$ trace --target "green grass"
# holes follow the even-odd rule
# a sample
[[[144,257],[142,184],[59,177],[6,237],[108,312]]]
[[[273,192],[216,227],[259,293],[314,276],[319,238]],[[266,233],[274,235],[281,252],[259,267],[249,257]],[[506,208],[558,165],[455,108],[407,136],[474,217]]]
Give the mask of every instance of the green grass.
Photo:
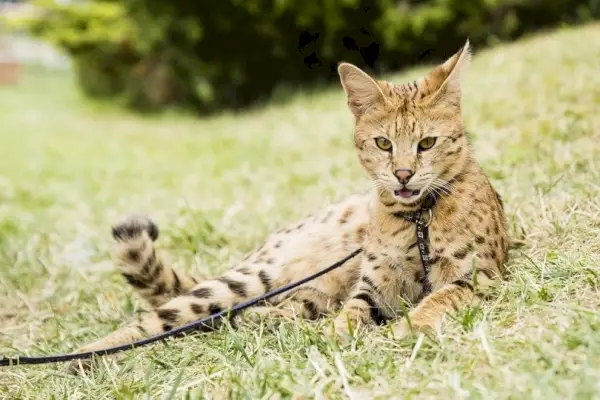
[[[527,243],[511,252],[511,277],[482,308],[473,308],[447,318],[442,335],[402,341],[391,341],[382,327],[342,351],[322,338],[330,322],[288,322],[278,327],[224,327],[218,332],[188,337],[129,352],[119,362],[107,357],[96,372],[82,378],[67,375],[63,365],[27,366],[0,369],[0,397],[93,399],[114,398],[355,398],[476,398],[487,399],[556,398],[598,398],[600,392],[600,75],[600,25],[560,31],[477,53],[466,81],[464,111],[476,154],[505,200],[513,234]],[[139,211],[152,214],[164,232],[159,242],[177,266],[210,275],[224,270],[261,241],[269,231],[368,185],[352,149],[351,118],[341,88],[294,97],[293,101],[238,115],[226,114],[200,120],[174,114],[145,118],[83,102],[66,75],[30,70],[18,86],[0,88],[0,355],[66,353],[111,331],[143,307],[109,262],[110,225],[122,212]],[[399,81],[425,71],[421,68],[393,78]]]

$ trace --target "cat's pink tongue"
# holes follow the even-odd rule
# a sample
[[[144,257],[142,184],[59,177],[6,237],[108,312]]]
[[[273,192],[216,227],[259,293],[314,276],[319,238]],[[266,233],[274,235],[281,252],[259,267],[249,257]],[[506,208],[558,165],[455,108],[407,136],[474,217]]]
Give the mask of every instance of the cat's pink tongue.
[[[405,188],[398,190],[394,191],[394,194],[400,197],[405,198],[409,198],[416,194],[418,194],[418,191],[413,191],[406,188]]]

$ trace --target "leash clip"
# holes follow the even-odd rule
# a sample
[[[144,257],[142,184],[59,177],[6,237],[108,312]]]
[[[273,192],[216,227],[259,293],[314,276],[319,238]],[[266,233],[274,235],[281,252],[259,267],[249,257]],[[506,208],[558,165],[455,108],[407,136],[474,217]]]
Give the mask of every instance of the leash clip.
[[[429,227],[432,221],[433,216],[431,207],[427,211],[428,217],[423,222],[423,213],[419,213],[419,218],[416,222],[424,227]]]
[[[432,210],[437,201],[437,198],[435,194],[431,193],[427,197],[423,203],[421,211],[419,211],[419,223],[425,227],[429,227],[432,221],[433,215]],[[423,218],[423,210],[426,210],[428,214],[428,217],[425,223],[421,222]]]

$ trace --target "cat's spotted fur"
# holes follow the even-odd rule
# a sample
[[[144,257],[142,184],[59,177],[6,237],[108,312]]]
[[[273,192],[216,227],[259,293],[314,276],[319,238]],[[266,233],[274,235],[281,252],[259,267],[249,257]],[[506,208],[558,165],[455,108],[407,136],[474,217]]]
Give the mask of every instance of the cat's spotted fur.
[[[354,196],[269,236],[263,245],[219,278],[201,280],[174,270],[163,263],[153,244],[158,235],[157,227],[145,217],[130,217],[114,227],[113,235],[118,242],[117,264],[125,278],[154,309],[141,315],[137,320],[81,350],[89,351],[139,340],[144,336],[156,334],[209,315],[308,275],[334,263],[361,246],[364,252],[340,268],[255,310],[259,314],[287,316],[299,315],[311,319],[342,310],[335,322],[338,332],[346,331],[349,321],[359,326],[397,317],[406,303],[416,305],[409,314],[412,327],[418,329],[437,327],[445,312],[471,303],[478,288],[503,275],[503,265],[507,258],[508,237],[502,203],[472,155],[462,124],[460,101],[460,78],[469,60],[468,45],[421,80],[402,85],[375,81],[353,65],[341,64],[339,71],[350,108],[355,117],[355,145],[361,164],[375,183],[375,189],[370,194]],[[425,277],[416,245],[414,224],[396,216],[396,212],[417,210],[427,193],[439,194],[429,226],[431,273]],[[393,322],[393,331],[398,336],[407,335],[409,325],[405,317]],[[418,143],[426,137],[437,138],[433,146],[425,151]],[[383,137],[391,143],[388,150],[380,149],[375,139]],[[424,293],[425,284],[431,287],[431,293]]]

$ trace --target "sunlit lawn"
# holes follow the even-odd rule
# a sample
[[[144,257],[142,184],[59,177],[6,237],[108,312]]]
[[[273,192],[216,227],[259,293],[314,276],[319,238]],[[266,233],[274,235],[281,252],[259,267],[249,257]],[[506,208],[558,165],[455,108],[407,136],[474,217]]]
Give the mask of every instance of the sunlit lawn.
[[[441,336],[395,342],[381,328],[355,342],[351,349],[341,350],[325,341],[322,334],[330,321],[313,324],[292,320],[272,330],[244,327],[188,337],[129,352],[119,361],[108,357],[95,373],[82,377],[68,376],[63,365],[27,366],[0,369],[0,398],[130,398],[134,397],[245,398],[399,398],[403,397],[472,398],[596,398],[600,396],[600,290],[600,25],[558,32],[476,53],[466,84],[464,114],[473,138],[474,151],[505,200],[514,236],[527,244],[511,252],[511,280],[501,285],[482,310],[448,317]],[[316,94],[298,95],[291,101],[238,115],[226,114],[205,119],[169,114],[158,117],[142,117],[87,103],[78,95],[68,74],[29,70],[18,87],[0,87],[0,355],[65,353],[114,329],[143,307],[111,265],[109,226],[120,214],[136,210],[153,215],[163,232],[159,243],[178,267],[213,276],[236,262],[269,232],[326,204],[369,186],[357,162],[352,145],[352,122],[340,87]],[[420,74],[422,69],[391,78],[397,81]]]

